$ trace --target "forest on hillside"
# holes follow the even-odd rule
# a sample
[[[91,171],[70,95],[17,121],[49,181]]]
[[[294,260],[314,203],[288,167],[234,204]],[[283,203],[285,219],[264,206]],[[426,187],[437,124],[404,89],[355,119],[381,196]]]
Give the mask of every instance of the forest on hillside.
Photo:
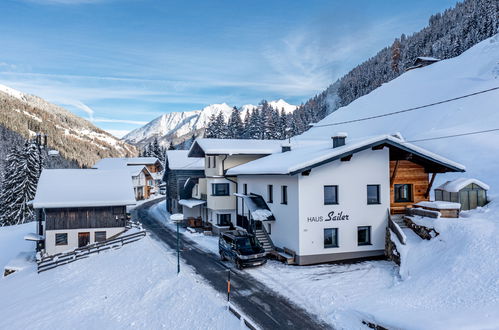
[[[403,34],[390,45],[382,49],[374,56],[354,68],[344,76],[329,86],[326,90],[310,99],[290,115],[282,115],[278,109],[270,109],[263,107],[255,109],[244,122],[241,129],[238,128],[240,124],[229,120],[228,124],[215,117],[211,121],[204,136],[223,138],[276,139],[287,137],[283,132],[288,132],[292,135],[301,134],[309,128],[311,123],[317,122],[340,107],[345,106],[360,97],[369,93],[383,84],[392,80],[405,72],[407,68],[411,67],[416,59],[423,56],[441,59],[448,59],[459,55],[474,45],[492,36],[498,32],[499,20],[499,0],[466,0],[458,3],[455,7],[431,16],[428,25],[420,31],[408,36]],[[266,104],[265,99],[260,105]]]

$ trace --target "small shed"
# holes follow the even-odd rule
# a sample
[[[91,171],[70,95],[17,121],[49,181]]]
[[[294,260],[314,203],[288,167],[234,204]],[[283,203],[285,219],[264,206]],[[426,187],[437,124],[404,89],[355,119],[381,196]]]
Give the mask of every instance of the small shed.
[[[461,178],[450,181],[448,181],[435,189],[435,201],[445,201],[459,203],[461,204],[461,210],[467,210],[474,209],[480,206],[487,204],[487,192],[489,189],[488,185],[479,180],[471,178]]]

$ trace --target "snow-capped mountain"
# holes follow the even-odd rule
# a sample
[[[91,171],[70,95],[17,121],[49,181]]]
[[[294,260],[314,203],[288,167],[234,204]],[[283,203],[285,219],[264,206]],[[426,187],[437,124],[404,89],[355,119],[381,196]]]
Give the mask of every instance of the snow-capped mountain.
[[[216,115],[221,112],[227,121],[232,111],[233,107],[225,103],[221,104],[212,104],[200,110],[167,113],[153,120],[147,124],[139,128],[134,130],[123,137],[124,141],[137,145],[144,144],[156,137],[164,144],[172,140],[176,143],[182,142],[195,133],[206,128],[213,113]],[[270,106],[280,111],[284,109],[285,113],[291,113],[298,108],[281,99],[280,100],[268,102]],[[255,105],[248,104],[238,108],[241,118],[244,119],[247,113],[259,107]]]
[[[493,90],[465,98],[412,111],[363,121],[338,124],[356,119],[375,116],[429,104],[499,87],[499,33],[487,39],[467,50],[459,56],[406,72],[397,78],[381,86],[370,93],[333,112],[296,139],[317,139],[331,136],[336,132],[347,132],[350,138],[399,132],[409,141],[447,157],[466,166],[467,173],[437,175],[434,187],[443,181],[451,179],[455,176],[475,177],[489,184],[496,194],[499,189],[499,178],[497,171],[499,160],[499,131],[449,138],[431,139],[437,137],[442,137],[494,129],[499,129],[499,112],[497,108],[499,101],[499,90]]]
[[[40,132],[48,135],[48,144],[51,149],[59,150],[61,156],[68,160],[76,161],[80,166],[91,166],[102,157],[121,157],[129,155],[133,155],[137,152],[135,148],[93,125],[93,124],[63,108],[34,95],[27,94],[4,85],[0,85],[0,125],[8,131],[22,139],[33,137],[36,133]],[[0,144],[0,149],[4,151],[10,147],[14,140],[8,141],[4,139]]]

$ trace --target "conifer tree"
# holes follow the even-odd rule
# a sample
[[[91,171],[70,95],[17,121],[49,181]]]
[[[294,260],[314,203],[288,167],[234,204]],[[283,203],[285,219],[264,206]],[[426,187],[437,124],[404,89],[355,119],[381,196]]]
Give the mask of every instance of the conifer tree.
[[[34,143],[28,141],[22,149],[12,148],[7,158],[8,165],[3,177],[2,191],[0,195],[0,202],[2,203],[0,219],[0,224],[4,226],[26,223],[34,219],[33,208],[28,204],[35,198],[36,189],[43,164],[43,158],[38,146]]]
[[[228,121],[227,128],[227,138],[237,139],[241,138],[241,137],[243,133],[243,123],[242,123],[240,114],[239,110],[235,107],[233,107],[231,114]]]

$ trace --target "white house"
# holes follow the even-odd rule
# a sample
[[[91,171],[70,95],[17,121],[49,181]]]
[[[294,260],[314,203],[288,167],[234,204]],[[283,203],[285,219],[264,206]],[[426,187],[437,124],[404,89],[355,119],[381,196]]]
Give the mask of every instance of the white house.
[[[116,170],[129,168],[130,172],[133,177],[136,197],[137,200],[145,199],[149,198],[151,194],[159,193],[159,188],[162,178],[163,166],[157,158],[153,157],[135,157],[133,158],[104,158],[98,161],[93,167],[93,168],[105,170]],[[139,167],[144,168],[146,170],[138,171]]]
[[[272,140],[217,139],[200,138],[195,141],[189,150],[188,157],[195,158],[204,158],[204,168],[205,178],[199,179],[197,184],[193,188],[192,198],[206,200],[206,209],[203,215],[203,221],[211,224],[215,233],[228,229],[236,223],[236,204],[237,180],[236,176],[226,175],[227,170],[237,166],[271,154],[281,150],[282,141]]]
[[[52,255],[106,240],[121,233],[125,230],[126,218],[126,207],[136,203],[132,186],[132,180],[128,170],[67,169],[44,169],[40,177],[33,205],[36,213],[38,224],[38,234],[44,237],[41,248],[43,254]]]
[[[463,166],[390,135],[347,141],[345,134],[334,136],[333,141],[319,141],[297,142],[280,152],[227,169],[225,176],[237,176],[238,193],[237,226],[256,233],[263,231],[277,248],[294,251],[296,263],[302,265],[341,260],[380,256],[384,253],[385,237],[388,215],[402,212],[413,204],[429,198],[429,193],[436,173],[465,171]]]

